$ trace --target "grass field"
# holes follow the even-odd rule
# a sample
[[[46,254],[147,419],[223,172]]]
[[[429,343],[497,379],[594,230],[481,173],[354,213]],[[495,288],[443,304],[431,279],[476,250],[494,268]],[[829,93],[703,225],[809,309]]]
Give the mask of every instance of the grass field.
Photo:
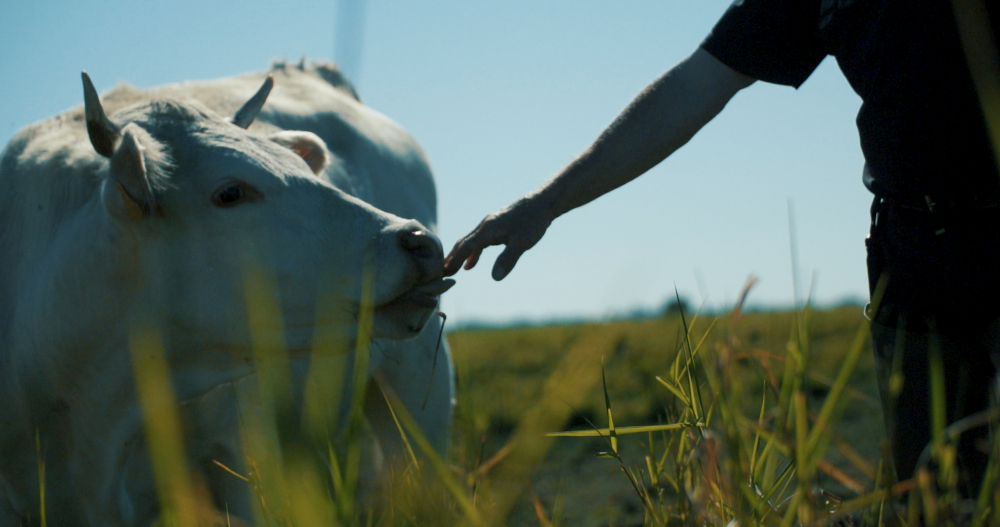
[[[727,384],[739,383],[742,411],[751,417],[759,413],[763,396],[777,400],[790,342],[798,342],[796,313],[786,311],[698,317],[686,328],[678,313],[655,319],[537,327],[459,330],[449,334],[459,379],[458,402],[453,438],[453,460],[470,471],[498,453],[513,456],[518,444],[507,447],[528,415],[545,405],[554,407],[544,432],[608,426],[601,380],[602,363],[615,422],[620,426],[666,423],[676,420],[678,397],[656,379],[669,377],[687,333],[701,341],[699,354],[718,365],[728,376]],[[599,438],[544,438],[540,433],[535,439],[547,450],[536,468],[524,470],[524,492],[512,508],[509,525],[538,525],[540,514],[557,525],[642,525],[645,514],[641,500],[616,459],[596,457],[597,452],[608,450],[606,441]],[[849,399],[839,425],[831,431],[833,440],[825,458],[835,470],[819,471],[813,484],[844,498],[873,490],[884,435],[870,350],[866,347],[843,396]],[[808,322],[809,357],[801,386],[810,406],[817,406],[826,397],[864,318],[858,305],[812,312]],[[621,437],[621,456],[626,464],[647,473],[645,458],[657,436],[639,434]],[[547,381],[566,365],[567,354],[574,354],[575,386],[556,400],[545,391]]]
[[[259,409],[243,423],[250,473],[232,475],[245,481],[253,495],[255,524],[281,526],[636,526],[917,526],[922,516],[925,525],[1000,525],[997,454],[990,459],[983,492],[973,500],[961,499],[956,489],[954,439],[944,426],[934,431],[930,460],[937,470],[920,469],[915,478],[895,484],[882,461],[885,444],[867,323],[858,305],[830,309],[710,315],[675,313],[644,320],[460,330],[448,334],[458,377],[457,402],[449,457],[441,460],[391,389],[383,393],[406,443],[406,461],[391,467],[388,479],[365,483],[365,454],[373,443],[360,407],[367,373],[367,339],[359,337],[352,374],[355,386],[346,420],[337,425],[326,397],[311,397],[310,390],[331,380],[319,363],[343,369],[346,354],[316,355],[316,378],[307,382],[301,431],[288,395],[287,366],[279,347],[263,346],[257,356],[261,374],[247,393]],[[154,402],[170,400],[166,371],[147,360],[135,365],[145,409],[164,526],[229,525],[229,519],[218,516],[185,470],[178,428],[168,426],[171,408]],[[156,337],[136,339],[137,357],[158,355]],[[370,328],[371,309],[363,311],[358,331]],[[931,384],[931,393],[944,393],[944,386]]]

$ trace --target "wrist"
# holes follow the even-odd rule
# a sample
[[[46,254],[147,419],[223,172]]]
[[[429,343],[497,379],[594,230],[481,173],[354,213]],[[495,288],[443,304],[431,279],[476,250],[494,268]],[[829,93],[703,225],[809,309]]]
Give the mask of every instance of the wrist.
[[[559,204],[555,193],[549,192],[545,189],[540,189],[521,198],[522,206],[540,221],[547,223],[551,223],[554,219],[563,213],[564,211],[559,210]]]
[[[570,190],[567,186],[566,178],[560,177],[556,177],[547,184],[537,190],[526,197],[530,199],[534,202],[534,206],[539,210],[547,221],[551,223],[553,220],[576,207],[571,202],[572,198]]]

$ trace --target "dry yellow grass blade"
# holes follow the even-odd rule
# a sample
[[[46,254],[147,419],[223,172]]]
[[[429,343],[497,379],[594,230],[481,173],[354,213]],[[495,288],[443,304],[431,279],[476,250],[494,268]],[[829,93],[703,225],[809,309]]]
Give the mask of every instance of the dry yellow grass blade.
[[[144,416],[143,421],[154,473],[161,509],[161,516],[157,524],[164,527],[186,527],[199,525],[197,497],[193,488],[184,451],[181,429],[160,332],[150,324],[134,328],[130,338],[130,345],[137,392]]]
[[[39,487],[39,514],[41,527],[47,527],[46,499],[45,482],[45,458],[41,448],[40,433],[36,428],[35,441]]]
[[[512,448],[510,453],[492,472],[488,484],[483,484],[483,498],[479,503],[484,503],[485,515],[495,524],[501,524],[508,516],[515,502],[524,489],[524,483],[545,456],[554,440],[544,434],[563,427],[572,413],[598,385],[601,372],[601,356],[612,352],[620,338],[619,333],[608,331],[606,327],[592,325],[582,330],[572,346],[564,355],[551,375],[544,383],[541,394],[521,420],[510,441]]]

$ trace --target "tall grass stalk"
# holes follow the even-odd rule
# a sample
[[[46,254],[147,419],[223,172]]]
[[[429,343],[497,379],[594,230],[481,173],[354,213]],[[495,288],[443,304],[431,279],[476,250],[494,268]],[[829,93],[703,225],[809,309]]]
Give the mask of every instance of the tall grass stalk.
[[[386,382],[382,383],[384,396],[405,442],[408,434],[429,462],[433,470],[443,483],[464,514],[464,521],[460,524],[476,527],[487,525],[484,521],[481,514],[473,504],[465,488],[454,477],[446,463],[435,450],[406,408]],[[419,461],[410,448],[412,467],[419,467]]]
[[[42,449],[40,437],[40,433],[36,428],[35,443],[39,488],[39,515],[41,527],[47,527],[47,523],[45,481],[46,468],[45,467],[45,457]]]
[[[864,499],[841,501],[815,487],[819,471],[858,487],[856,482],[840,470],[823,460],[849,398],[848,384],[868,344],[869,334],[867,319],[861,323],[839,369],[817,411],[804,387],[809,376],[809,305],[798,311],[777,387],[766,384],[750,418],[742,375],[733,375],[731,358],[735,350],[724,348],[714,355],[701,349],[710,328],[697,328],[696,319],[689,324],[681,314],[683,331],[668,376],[655,378],[674,398],[673,421],[656,426],[614,427],[608,399],[609,428],[562,432],[554,435],[573,437],[606,436],[616,458],[620,460],[617,438],[636,432],[646,432],[650,447],[643,466],[653,487],[665,484],[679,494],[659,499],[657,494],[637,488],[641,500],[650,502],[650,525],[659,524],[660,517],[686,525],[697,523],[720,525],[736,519],[744,525],[808,525],[838,516],[865,511],[875,503],[882,503],[891,492],[876,489]],[[653,448],[653,433],[663,434],[661,452]],[[733,323],[740,318],[739,307],[730,316]],[[626,467],[628,481],[635,483]]]
[[[137,393],[143,412],[143,419],[161,510],[159,524],[165,527],[186,527],[202,525],[198,512],[199,506],[188,468],[182,440],[181,428],[165,355],[162,335],[156,327],[146,323],[133,329],[129,341]]]
[[[526,412],[509,441],[510,452],[503,461],[492,470],[489,480],[482,481],[479,487],[482,496],[477,501],[495,525],[499,525],[507,518],[517,499],[525,488],[524,483],[536,466],[540,464],[555,440],[545,434],[562,426],[568,419],[573,408],[580,406],[597,385],[600,369],[600,357],[615,349],[620,337],[617,333],[605,331],[599,325],[589,325],[582,329],[571,347],[566,351],[553,372],[544,383],[539,396]]]

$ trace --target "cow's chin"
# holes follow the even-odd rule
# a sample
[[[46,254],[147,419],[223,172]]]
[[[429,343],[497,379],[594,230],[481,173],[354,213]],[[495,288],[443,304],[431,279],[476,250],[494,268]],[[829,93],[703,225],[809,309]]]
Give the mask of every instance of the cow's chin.
[[[374,327],[374,337],[401,340],[412,338],[420,333],[437,310],[441,294],[448,290],[455,282],[450,279],[438,279],[417,287],[389,301],[379,305],[375,308]]]

